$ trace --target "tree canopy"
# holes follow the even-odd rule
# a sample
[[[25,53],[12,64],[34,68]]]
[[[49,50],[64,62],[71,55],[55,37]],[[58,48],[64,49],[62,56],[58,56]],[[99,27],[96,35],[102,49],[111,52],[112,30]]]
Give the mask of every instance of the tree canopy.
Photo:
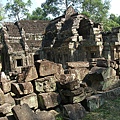
[[[32,14],[28,14],[27,19],[32,20],[49,20],[51,18],[48,18],[46,12],[45,12],[39,7],[36,8],[36,9],[32,11]]]
[[[104,0],[104,3],[103,0],[46,0],[46,2],[42,4],[42,8],[45,12],[47,14],[51,14],[55,17],[58,16],[64,12],[69,5],[72,5],[78,12],[86,15],[96,22],[100,22],[107,16],[109,8],[110,8],[110,0]]]
[[[29,13],[29,12],[28,8],[31,7],[32,2],[30,1],[32,0],[27,0],[27,2],[25,2],[22,0],[8,0],[8,2],[6,4],[5,9],[8,14],[8,17],[11,18],[13,17],[16,21],[18,21]]]

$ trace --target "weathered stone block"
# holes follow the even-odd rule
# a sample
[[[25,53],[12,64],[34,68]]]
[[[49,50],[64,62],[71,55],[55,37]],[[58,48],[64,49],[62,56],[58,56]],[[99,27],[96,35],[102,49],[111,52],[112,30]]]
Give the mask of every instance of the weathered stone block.
[[[4,93],[1,89],[0,87],[0,105],[4,104],[5,102],[5,100]]]
[[[120,81],[119,76],[115,76],[115,77],[108,78],[104,83],[102,89],[103,90],[105,91],[108,90],[115,88],[120,86]]]
[[[72,81],[67,81],[67,84],[65,80],[65,84],[64,81],[60,82],[62,81],[58,82],[58,87],[59,85],[62,89],[66,89],[73,90],[78,89],[80,86],[80,84],[78,80],[77,79]]]
[[[96,90],[102,90],[102,88],[106,80],[111,80],[109,79],[116,76],[116,72],[113,68],[109,67],[108,68],[102,67],[93,67],[89,73],[89,74],[85,80],[83,81],[86,82],[88,85],[89,86],[95,89]]]
[[[37,71],[35,66],[28,66],[27,68],[23,68],[22,71],[25,71],[26,74],[25,81],[31,81],[38,78],[38,76]]]
[[[38,78],[37,70],[36,70],[35,66],[29,66],[21,68],[22,71],[20,71],[22,72],[18,74],[18,82],[28,82],[33,80],[37,78]]]
[[[12,97],[10,93],[8,93],[4,95],[5,99],[5,103],[8,103],[12,105],[10,106],[15,106],[15,101],[13,97]]]
[[[12,85],[11,90],[12,92],[17,95],[26,95],[32,93],[33,93],[34,89],[33,91],[33,86],[31,82],[26,82],[24,83],[12,83],[11,87]]]
[[[77,104],[68,104],[63,106],[63,113],[66,118],[72,120],[80,120],[85,116],[86,112],[84,108],[80,103],[75,103]]]
[[[8,120],[8,118],[6,117],[0,117],[0,120]]]
[[[67,62],[66,65],[67,68],[89,68],[89,62],[79,61],[77,62]]]
[[[12,110],[14,115],[16,119],[17,120],[41,120],[39,119],[38,119],[36,113],[35,115],[27,104],[22,104],[24,105],[19,106],[21,105],[16,105],[15,108],[14,106]]]
[[[8,81],[7,77],[4,72],[1,72],[0,75],[0,82],[3,82]]]
[[[35,82],[35,90],[38,92],[51,92],[56,90],[57,88],[56,87],[56,83],[57,79],[53,76],[47,76],[49,77],[45,77],[40,79],[36,79]]]
[[[15,100],[17,105],[18,104],[23,105],[24,103],[28,104],[30,108],[36,108],[34,109],[38,108],[38,106],[37,95],[35,93],[31,93],[33,94],[30,94],[26,96],[20,98],[16,98]]]
[[[7,115],[5,114],[11,113],[11,110],[13,106],[10,106],[12,105],[8,103],[4,103],[4,104],[0,106],[0,114]]]
[[[96,94],[98,95],[93,95],[89,97],[86,98],[87,103],[85,104],[87,104],[87,108],[89,111],[93,111],[93,110],[97,109],[104,104],[105,100],[103,96],[101,95],[103,94]]]
[[[4,93],[7,93],[11,91],[11,81],[3,81],[5,82],[1,82],[0,85]]]
[[[60,70],[61,67],[55,63],[47,60],[39,60],[35,63],[37,71],[39,76],[46,76],[58,73],[63,70]]]
[[[43,109],[46,109],[53,108],[60,104],[61,100],[61,99],[59,94],[54,92],[49,92],[51,93],[44,93],[38,94],[38,103],[39,105],[38,106]]]
[[[40,119],[38,120],[55,120],[55,116],[51,113],[48,111],[40,111],[36,113],[38,118]]]
[[[68,73],[71,74],[75,74],[75,78],[79,80],[80,81],[82,81],[89,72],[89,69],[85,68],[76,68],[72,69],[68,69]]]
[[[111,100],[116,98],[119,97],[120,97],[120,87],[116,88],[115,88],[111,90],[104,92],[102,94],[104,98],[105,99],[106,99],[110,100],[111,98]]]

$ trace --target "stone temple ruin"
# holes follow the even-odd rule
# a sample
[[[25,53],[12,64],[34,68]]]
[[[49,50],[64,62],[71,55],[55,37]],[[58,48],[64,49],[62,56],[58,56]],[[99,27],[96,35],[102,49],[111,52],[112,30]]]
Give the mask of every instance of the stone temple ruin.
[[[22,20],[18,22],[12,23],[5,23],[0,31],[1,39],[1,50],[2,66],[0,82],[0,120],[55,120],[57,116],[61,115],[64,120],[80,120],[86,115],[86,111],[91,111],[98,108],[104,104],[105,99],[113,99],[120,96],[120,80],[119,76],[120,62],[120,27],[114,28],[109,32],[103,32],[101,24],[95,23],[83,15],[79,14],[70,6],[66,11],[64,15],[54,19],[50,21],[45,21],[37,20],[33,21],[27,20]]]

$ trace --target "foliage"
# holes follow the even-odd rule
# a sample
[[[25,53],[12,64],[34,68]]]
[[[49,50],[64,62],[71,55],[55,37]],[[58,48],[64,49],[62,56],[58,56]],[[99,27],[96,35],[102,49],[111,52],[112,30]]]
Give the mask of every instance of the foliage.
[[[110,0],[104,0],[104,2],[101,0],[46,0],[46,2],[42,4],[42,8],[45,12],[47,14],[51,14],[55,17],[58,16],[66,10],[69,5],[73,5],[76,10],[83,14],[85,14],[90,17],[90,18],[96,22],[101,22],[105,17],[106,19],[107,15],[110,5]]]
[[[14,17],[15,20],[18,21],[22,18],[27,15],[29,11],[28,8],[29,7],[30,7],[32,3],[31,4],[31,0],[29,0],[26,2],[25,2],[22,0],[11,0],[13,1],[9,0],[6,4],[5,9],[7,13],[8,11],[8,17],[10,18]]]
[[[48,18],[46,13],[39,7],[37,7],[33,12],[32,10],[32,14],[28,14],[27,17],[27,19],[32,20],[49,20],[51,18]]]
[[[119,113],[120,115],[120,98],[115,99],[117,100],[112,100],[106,101],[105,105],[101,107],[101,108],[87,114],[85,118],[82,120],[119,120],[120,118]]]
[[[120,26],[120,16],[117,16],[113,14],[111,14],[108,19],[107,19],[104,21],[103,22],[104,30],[106,31],[110,31],[111,29],[111,28]]]

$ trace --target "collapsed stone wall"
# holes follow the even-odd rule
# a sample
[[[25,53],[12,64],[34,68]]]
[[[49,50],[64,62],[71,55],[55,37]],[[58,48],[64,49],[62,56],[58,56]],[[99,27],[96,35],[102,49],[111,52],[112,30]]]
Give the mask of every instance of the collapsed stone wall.
[[[120,91],[120,82],[119,78],[116,74],[117,68],[118,70],[117,64],[113,61],[109,61],[105,59],[101,59],[99,58],[94,66],[88,62],[66,62],[66,69],[63,69],[61,64],[56,63],[46,60],[40,60],[36,61],[35,66],[22,67],[22,73],[13,72],[6,76],[3,71],[1,73],[0,84],[0,120],[55,120],[57,115],[61,114],[64,119],[77,120],[82,119],[85,115],[87,111],[91,111],[99,107],[104,104],[104,100],[109,98],[113,99],[115,97],[120,96],[119,89]]]

